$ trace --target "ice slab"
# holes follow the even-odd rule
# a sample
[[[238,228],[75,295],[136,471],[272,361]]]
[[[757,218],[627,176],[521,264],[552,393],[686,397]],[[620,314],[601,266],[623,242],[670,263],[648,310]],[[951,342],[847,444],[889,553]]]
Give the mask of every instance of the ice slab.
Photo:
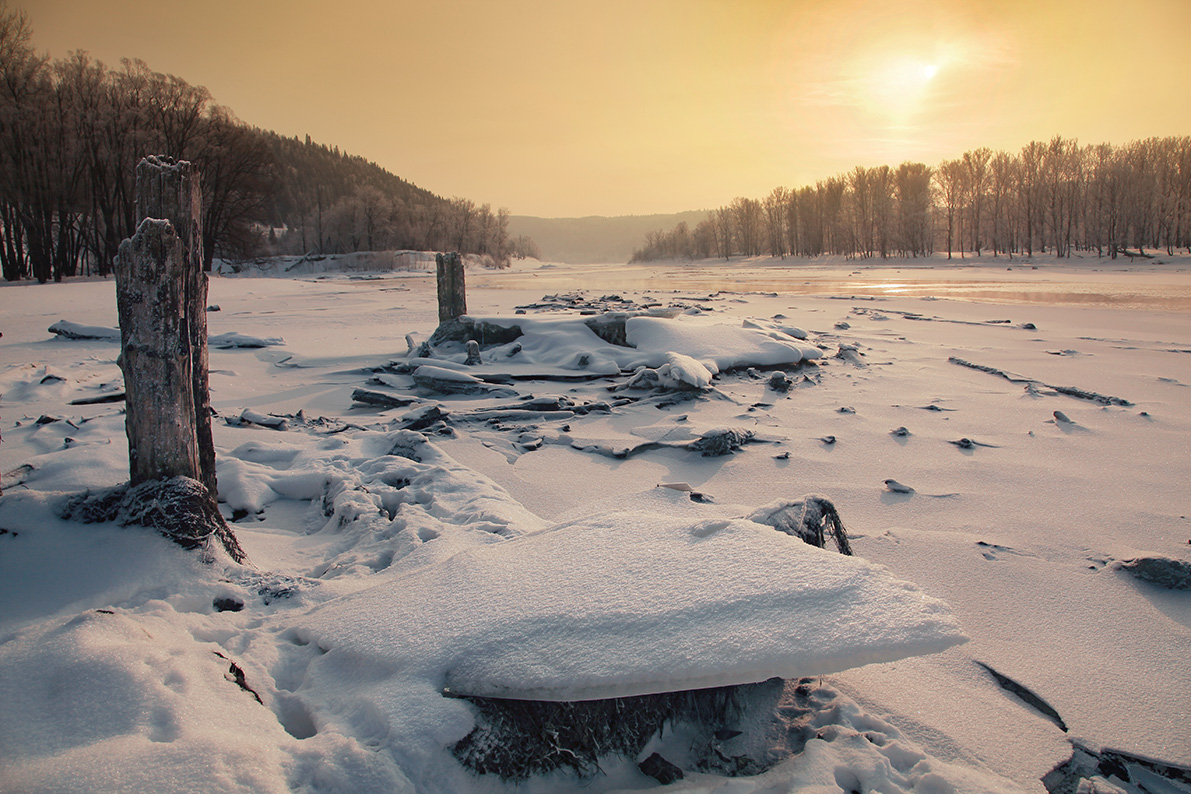
[[[406,669],[417,659],[431,666],[430,677],[457,694],[524,699],[569,701],[619,697],[756,682],[770,678],[824,674],[859,666],[941,651],[966,639],[947,605],[871,562],[824,551],[749,520],[633,511],[604,512],[498,544],[467,551],[336,602],[311,616],[320,646],[368,661],[371,669]]]

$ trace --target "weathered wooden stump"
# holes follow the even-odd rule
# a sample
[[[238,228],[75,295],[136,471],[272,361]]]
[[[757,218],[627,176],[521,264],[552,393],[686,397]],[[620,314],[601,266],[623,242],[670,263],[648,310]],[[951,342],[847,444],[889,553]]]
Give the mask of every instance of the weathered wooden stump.
[[[436,255],[438,302],[440,323],[452,320],[467,313],[465,291],[465,280],[463,262],[460,254],[456,252]]]
[[[175,162],[165,157],[151,156],[141,160],[136,173],[136,197],[137,217],[168,220],[183,243],[185,260],[180,270],[184,292],[184,315],[188,327],[194,413],[201,476],[197,477],[215,498],[217,492],[215,457],[211,427],[211,410],[209,398],[209,373],[207,313],[208,277],[203,268],[202,202],[200,180],[197,172],[188,161]]]
[[[134,486],[147,481],[182,476],[202,481],[196,429],[190,330],[187,320],[186,279],[182,272],[186,256],[185,246],[169,220],[144,218],[133,237],[122,242],[115,264],[122,345],[120,365],[124,374],[126,397],[126,431],[129,443],[130,479]]]
[[[133,237],[122,242],[114,265],[122,346],[120,365],[124,375],[131,488],[122,500],[125,513],[132,513],[131,498],[149,487],[150,498],[165,504],[204,502],[202,510],[172,511],[152,525],[187,548],[216,537],[235,560],[242,560],[245,555],[216,508],[216,479],[208,385],[207,320],[207,275],[202,271],[201,196],[198,176],[189,162],[147,156],[137,167],[137,214],[142,218]],[[175,518],[178,526],[166,526]]]

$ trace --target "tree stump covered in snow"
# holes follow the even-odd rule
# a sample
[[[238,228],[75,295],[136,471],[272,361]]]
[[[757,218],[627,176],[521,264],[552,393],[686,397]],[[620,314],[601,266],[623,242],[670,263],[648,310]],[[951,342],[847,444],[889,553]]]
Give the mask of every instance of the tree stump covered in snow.
[[[463,262],[460,254],[456,252],[436,255],[437,279],[437,291],[440,323],[449,321],[466,314],[465,280]]]

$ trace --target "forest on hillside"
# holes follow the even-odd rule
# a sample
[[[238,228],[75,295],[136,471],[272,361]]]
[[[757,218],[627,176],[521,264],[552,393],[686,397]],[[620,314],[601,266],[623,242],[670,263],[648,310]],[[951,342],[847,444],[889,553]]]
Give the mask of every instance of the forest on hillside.
[[[202,218],[205,265],[209,270],[213,258],[243,259],[278,253],[316,254],[389,249],[452,250],[480,255],[484,262],[501,267],[533,241],[509,239],[508,211],[460,198],[446,199],[399,178],[367,160],[306,139],[290,138],[245,125],[201,87],[153,70],[142,61],[126,59],[112,68],[80,51],[54,62],[36,51],[27,17],[0,1],[0,266],[5,281],[34,278],[41,282],[77,275],[109,275],[120,243],[135,232],[135,167],[143,156],[155,154],[193,162],[199,170],[203,197]]]
[[[981,147],[933,167],[910,161],[897,166],[864,167],[796,189],[778,187],[763,199],[740,198],[711,212],[693,227],[686,223],[649,233],[631,261],[770,255],[776,257],[834,254],[855,258],[918,257],[946,250],[948,259],[970,252],[1029,256],[1041,251],[1068,258],[1077,250],[1115,258],[1123,250],[1191,248],[1191,137],[1150,138],[1118,147],[1107,143],[1081,146],[1074,140],[1057,136],[1047,143],[1032,141],[1015,154]]]

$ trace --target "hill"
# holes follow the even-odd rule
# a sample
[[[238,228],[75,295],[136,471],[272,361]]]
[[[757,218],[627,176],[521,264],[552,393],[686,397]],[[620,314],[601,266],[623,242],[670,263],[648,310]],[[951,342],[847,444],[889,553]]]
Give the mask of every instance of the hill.
[[[0,273],[7,282],[35,277],[40,283],[80,275],[110,275],[121,241],[133,236],[138,220],[135,183],[137,164],[147,153],[193,163],[201,186],[204,265],[209,269],[215,258],[242,261],[268,255],[341,254],[378,250],[456,250],[499,266],[522,251],[513,249],[506,234],[507,210],[461,198],[447,199],[413,184],[362,158],[329,146],[245,125],[203,88],[174,75],[156,72],[141,60],[123,59],[119,67],[108,67],[81,50],[55,62],[37,52],[26,16],[0,1],[0,87],[0,154]]]
[[[706,210],[693,210],[672,214],[634,215],[609,217],[591,216],[576,218],[546,218],[513,215],[509,217],[508,232],[511,240],[521,236],[532,238],[536,242],[544,260],[575,264],[598,263],[623,263],[628,261],[647,233],[671,229],[681,221],[693,226],[708,216]]]

